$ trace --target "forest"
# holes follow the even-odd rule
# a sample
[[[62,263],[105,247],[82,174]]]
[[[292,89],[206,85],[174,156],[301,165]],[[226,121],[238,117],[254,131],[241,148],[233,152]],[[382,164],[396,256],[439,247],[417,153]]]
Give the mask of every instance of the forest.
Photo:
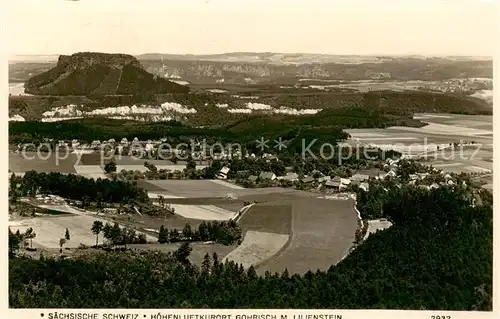
[[[491,198],[484,200],[482,205],[472,206],[465,190],[444,188],[428,191],[412,186],[403,186],[389,191],[382,203],[382,214],[394,224],[390,229],[372,235],[346,258],[326,271],[311,270],[302,276],[286,272],[259,276],[253,267],[246,269],[231,262],[223,263],[217,255],[206,256],[201,267],[188,263],[186,256],[190,250],[186,244],[179,253],[142,252],[131,251],[89,255],[70,260],[60,260],[45,258],[34,260],[14,256],[9,263],[9,306],[15,308],[122,308],[273,308],[458,310],[492,311],[493,210]]]

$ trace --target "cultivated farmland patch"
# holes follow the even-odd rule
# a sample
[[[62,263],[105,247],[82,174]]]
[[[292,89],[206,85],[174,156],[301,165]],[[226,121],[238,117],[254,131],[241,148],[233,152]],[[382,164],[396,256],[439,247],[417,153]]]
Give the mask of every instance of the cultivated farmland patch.
[[[64,154],[58,157],[54,154],[48,154],[32,152],[19,153],[9,152],[9,169],[14,172],[25,172],[33,170],[40,172],[51,172],[72,173],[76,172],[73,166],[77,160],[76,156],[71,154],[70,153],[66,159]]]
[[[302,274],[310,270],[315,271],[316,269],[327,270],[331,265],[336,263],[344,257],[354,242],[354,237],[357,226],[357,214],[354,209],[354,200],[331,200],[312,198],[305,198],[291,201],[292,209],[292,233],[290,242],[286,248],[278,254],[257,267],[257,272],[264,275],[265,271],[276,272],[281,272],[288,268],[290,273],[297,273]]]
[[[242,216],[238,223],[242,229],[250,231],[256,231],[283,234],[291,234],[292,205],[286,204],[256,204],[249,208]]]

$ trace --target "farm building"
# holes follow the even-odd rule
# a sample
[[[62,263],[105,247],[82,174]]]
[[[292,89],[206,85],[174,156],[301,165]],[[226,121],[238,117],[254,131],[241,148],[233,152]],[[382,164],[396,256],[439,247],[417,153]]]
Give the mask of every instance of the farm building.
[[[329,176],[324,176],[320,177],[316,180],[319,182],[324,182],[325,180],[325,182],[331,179],[331,177]]]
[[[347,187],[351,182],[349,179],[341,178],[338,176],[337,176],[332,179],[327,181],[325,184],[326,187],[332,188],[337,190],[341,190]]]
[[[224,166],[220,171],[218,175],[218,178],[221,179],[227,179],[228,176],[227,176],[230,170],[228,167]]]

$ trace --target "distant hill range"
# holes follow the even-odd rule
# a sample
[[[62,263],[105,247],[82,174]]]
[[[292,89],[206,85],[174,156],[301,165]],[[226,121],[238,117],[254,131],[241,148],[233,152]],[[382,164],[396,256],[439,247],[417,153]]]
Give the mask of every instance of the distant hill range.
[[[136,56],[140,60],[155,60],[162,59],[171,60],[200,61],[234,62],[237,63],[262,63],[276,65],[292,65],[315,64],[331,63],[348,64],[377,63],[409,59],[427,60],[428,59],[443,59],[453,61],[492,61],[491,57],[454,56],[432,57],[428,57],[420,55],[392,56],[358,55],[340,55],[326,54],[304,53],[280,53],[266,52],[262,53],[252,52],[233,52],[228,53],[205,55],[194,55],[188,54],[182,55],[155,53],[148,53]]]
[[[191,88],[197,85],[222,87],[229,84],[244,85],[294,85],[306,79],[333,81],[385,80],[404,81],[412,80],[435,81],[457,78],[492,78],[493,66],[491,58],[485,57],[428,57],[415,55],[401,56],[367,56],[316,54],[300,53],[294,54],[238,52],[234,53],[207,55],[179,55],[156,53],[149,53],[136,56],[117,54],[91,53],[78,53],[68,57],[40,56],[40,60],[36,63],[36,56],[17,56],[11,58],[9,68],[9,82],[25,82],[29,79],[26,92],[36,94],[127,94],[145,89],[149,92],[179,91],[188,90],[173,84],[192,84]],[[160,81],[154,82],[154,74],[171,82]],[[106,56],[128,58],[117,58],[117,64]],[[76,77],[80,78],[88,79],[79,84]],[[131,81],[142,80],[130,87]],[[75,66],[84,65],[85,69]],[[123,80],[129,81],[126,85]],[[43,74],[32,77],[39,73]]]
[[[198,61],[211,61],[228,62],[251,63],[266,63],[280,65],[293,64],[298,65],[302,64],[321,63],[337,63],[350,64],[386,62],[389,61],[411,59],[426,60],[430,59],[432,60],[437,59],[453,61],[492,61],[492,57],[482,56],[435,56],[413,55],[393,55],[389,56],[375,55],[340,55],[326,54],[304,53],[286,53],[260,52],[229,52],[231,53],[212,54],[206,55],[183,54],[146,53],[135,56],[140,60],[158,60],[162,59],[171,60]],[[13,55],[9,57],[9,63],[26,62],[53,62],[58,60],[59,55],[51,54],[53,55]]]
[[[189,88],[172,82],[147,72],[134,56],[123,54],[112,54],[88,52],[81,52],[69,56],[63,55],[59,56],[57,63],[54,67],[44,72],[31,77],[25,83],[25,92],[30,94],[60,96],[75,95],[95,97],[114,95],[125,95],[138,96],[146,98],[156,94],[173,93],[183,93],[188,92]]]

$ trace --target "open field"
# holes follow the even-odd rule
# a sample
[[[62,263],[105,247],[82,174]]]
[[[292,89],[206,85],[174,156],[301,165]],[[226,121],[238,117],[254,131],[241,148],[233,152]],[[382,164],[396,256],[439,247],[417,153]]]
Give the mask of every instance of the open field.
[[[220,183],[220,181],[212,180],[148,180],[146,181],[141,181],[140,186],[151,192],[189,198],[211,198],[224,197],[228,194],[234,194],[238,197],[243,196],[280,193],[293,193],[294,190],[276,187],[266,188],[248,188],[250,189],[229,187],[226,183]]]
[[[175,209],[175,213],[185,218],[192,219],[205,220],[209,220],[226,221],[232,218],[235,214],[234,212],[230,211],[211,205],[189,205],[169,204]]]
[[[72,173],[76,173],[74,166],[78,158],[73,154],[69,154],[67,158],[64,159],[64,155],[58,156],[55,154],[48,154],[32,152],[26,152],[24,155],[20,153],[9,152],[9,170],[13,172],[25,172],[33,170],[40,172],[51,172]]]
[[[276,254],[288,242],[289,235],[254,231],[247,231],[243,241],[238,247],[227,255],[222,261],[230,260],[243,265],[244,269],[253,265],[255,266],[267,260]]]
[[[401,152],[406,155],[426,155],[430,164],[449,172],[482,172],[493,171],[493,120],[491,116],[444,114],[416,114],[415,117],[429,124],[421,128],[391,127],[384,129],[361,129],[345,130],[353,137],[347,143],[362,145],[371,145],[386,149],[393,149]],[[474,143],[473,147],[449,149],[449,143]]]
[[[352,200],[301,199],[297,199],[289,202],[292,206],[292,233],[288,246],[274,257],[269,259],[257,267],[257,272],[264,275],[265,271],[276,272],[281,272],[287,269],[291,273],[304,273],[310,270],[314,271],[318,268],[324,270],[342,259],[352,245],[357,224],[357,215],[354,209]]]
[[[66,228],[70,230],[71,240],[64,246],[70,248],[77,248],[81,243],[88,246],[95,245],[95,236],[91,231],[92,224],[95,220],[99,220],[104,223],[108,222],[112,223],[115,221],[110,221],[92,216],[93,212],[87,212],[78,210],[67,205],[38,205],[39,207],[55,211],[61,211],[69,214],[36,217],[34,218],[24,218],[20,220],[10,221],[9,225],[14,232],[18,229],[24,232],[27,228],[32,227],[38,235],[33,241],[34,246],[45,248],[59,248],[59,239],[64,237]],[[157,238],[146,234],[147,241],[157,242]],[[102,234],[99,239],[102,244]],[[120,224],[121,227],[125,226]]]

